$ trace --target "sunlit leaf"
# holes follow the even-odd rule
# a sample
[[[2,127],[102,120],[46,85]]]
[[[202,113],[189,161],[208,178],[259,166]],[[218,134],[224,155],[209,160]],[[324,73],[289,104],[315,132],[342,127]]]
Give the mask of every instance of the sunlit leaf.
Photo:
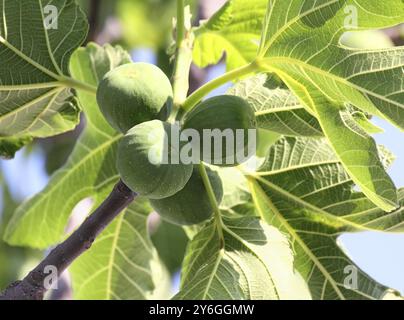
[[[311,299],[306,286],[298,274],[294,272],[293,261],[293,255],[287,238],[275,228],[261,223],[258,218],[243,218],[239,219],[224,219],[223,239],[220,235],[215,224],[208,224],[190,243],[185,260],[183,270],[181,291],[174,299],[189,299],[252,300],[269,299],[273,300],[282,299]]]
[[[85,16],[73,0],[38,1],[34,0],[5,0],[0,3],[1,14],[0,20],[0,137],[18,136],[23,137],[49,137],[73,129],[79,122],[79,107],[70,89],[72,80],[69,76],[69,62],[71,54],[81,45],[87,34],[87,21]],[[57,10],[57,26],[47,23],[47,6]],[[3,141],[0,140],[0,146],[4,151]]]
[[[277,132],[283,135],[294,136],[314,136],[321,137],[323,134],[320,125],[315,117],[309,114],[304,107],[289,89],[282,87],[273,81],[273,77],[262,74],[239,82],[227,92],[229,94],[239,96],[247,100],[254,109],[256,114],[257,122],[257,127]]]
[[[138,199],[131,205],[100,234],[89,251],[75,261],[70,270],[73,282],[73,290],[75,299],[96,300],[122,300],[165,299],[169,298],[170,286],[170,279],[168,273],[160,262],[156,251],[152,244],[148,234],[147,221],[148,216],[152,210],[145,199]]]
[[[258,0],[250,1],[234,0],[228,2],[214,17],[201,27],[200,38],[221,35],[221,41],[214,43],[210,41],[209,46],[215,45],[215,50],[208,51],[207,46],[196,47],[197,56],[194,61],[199,62],[205,56],[207,61],[214,62],[213,53],[226,51],[227,64],[229,68],[256,60],[269,72],[276,73],[291,90],[302,106],[318,120],[322,130],[347,171],[355,182],[372,201],[385,211],[391,211],[397,208],[397,196],[396,189],[377,156],[375,142],[349,116],[345,111],[348,106],[353,106],[368,114],[383,117],[404,130],[404,88],[403,81],[404,51],[403,47],[366,50],[350,48],[341,44],[340,39],[345,31],[379,29],[397,25],[404,21],[404,4],[401,0],[381,1],[373,0],[362,3],[356,0],[329,0],[313,1],[309,0],[273,1]],[[233,41],[229,47],[229,39],[242,39],[246,42],[255,43],[258,27],[261,38],[255,58],[251,53],[244,60],[240,59],[240,52],[248,48],[242,41]],[[234,8],[243,5],[252,9],[240,11]],[[266,13],[260,14],[262,6],[267,6]],[[262,19],[263,23],[257,24],[258,17]],[[213,26],[207,31],[203,31],[209,25]],[[234,27],[236,31],[230,32]]]
[[[257,210],[266,222],[289,234],[295,251],[295,266],[308,283],[313,299],[381,299],[389,288],[376,282],[357,267],[337,244],[337,237],[345,232],[372,231],[403,231],[404,215],[404,207],[389,214],[378,208],[361,193],[354,190],[354,184],[337,157],[324,139],[292,138],[283,138],[270,149],[267,164],[258,172],[249,178],[251,191]],[[353,268],[357,276],[354,288],[348,286],[346,269]],[[400,204],[404,205],[404,193],[402,189],[399,193]]]
[[[279,75],[307,108],[316,115],[325,134],[342,163],[353,179],[367,196],[382,209],[390,211],[397,207],[397,198],[395,186],[383,168],[378,157],[373,139],[357,126],[345,110],[345,106],[349,103],[365,112],[385,118],[400,127],[404,129],[404,87],[402,82],[404,61],[404,48],[394,48],[363,50],[352,49],[341,45],[339,41],[344,32],[353,28],[360,30],[384,28],[398,24],[404,20],[404,2],[397,0],[387,2],[371,1],[361,4],[355,0],[345,1],[315,1],[291,1],[287,3],[280,1],[273,1],[269,4],[266,18],[267,24],[263,31],[259,54],[268,68]],[[347,18],[353,19],[349,25]]]

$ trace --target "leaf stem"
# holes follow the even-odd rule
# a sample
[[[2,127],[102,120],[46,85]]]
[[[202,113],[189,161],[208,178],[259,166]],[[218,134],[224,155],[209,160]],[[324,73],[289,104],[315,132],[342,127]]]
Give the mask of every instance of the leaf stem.
[[[273,7],[271,1],[268,1],[267,10],[266,8],[266,13],[264,21],[264,26],[262,30],[260,43],[257,55],[257,57],[261,57],[265,56],[265,41],[267,40],[269,28],[270,18],[272,7]]]
[[[97,90],[97,88],[96,87],[80,81],[70,77],[63,77],[58,81],[67,87],[69,87],[78,90],[84,91],[88,93],[95,94],[96,94]]]
[[[224,241],[223,226],[224,226],[220,211],[216,198],[215,194],[207,173],[205,165],[201,162],[199,165],[199,171],[206,189],[210,203],[214,211],[214,219],[215,217],[216,224],[220,239],[223,241],[222,246],[224,245]]]
[[[207,95],[212,91],[218,88],[227,83],[235,80],[242,77],[260,70],[260,65],[258,61],[253,61],[253,62],[244,66],[226,73],[223,75],[209,82],[197,90],[191,95],[185,101],[182,106],[185,111],[189,111],[193,108]]]

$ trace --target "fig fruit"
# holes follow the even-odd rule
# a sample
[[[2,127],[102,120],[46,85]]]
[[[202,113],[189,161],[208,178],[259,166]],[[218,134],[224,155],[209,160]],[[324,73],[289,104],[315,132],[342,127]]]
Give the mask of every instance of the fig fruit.
[[[211,217],[213,213],[213,209],[211,205],[201,176],[197,167],[196,166],[190,179],[183,189],[171,197],[159,200],[151,200],[150,203],[157,213],[165,220],[171,223],[179,225],[192,225],[201,223]],[[215,194],[218,203],[220,203],[223,197],[223,188],[221,180],[218,174],[206,167],[208,176]]]
[[[197,142],[200,149],[201,160],[212,165],[223,166],[236,166],[248,160],[255,152],[257,142],[256,123],[256,119],[254,111],[250,105],[243,99],[237,96],[224,95],[214,97],[202,102],[187,114],[185,115],[183,123],[183,129],[193,129],[197,130],[201,141]]]
[[[170,82],[166,75],[157,67],[151,64],[143,63],[130,63],[118,67],[108,72],[100,83],[97,90],[97,101],[101,111],[110,125],[120,132],[125,133],[130,129],[138,124],[152,120],[166,120],[169,115],[173,93]]]
[[[174,125],[156,120],[140,124],[129,130],[120,143],[118,148],[117,167],[123,182],[132,190],[142,196],[152,199],[160,199],[172,196],[184,188],[191,176],[193,171],[192,164],[183,164],[179,161],[180,145],[172,143],[171,136],[176,129]]]

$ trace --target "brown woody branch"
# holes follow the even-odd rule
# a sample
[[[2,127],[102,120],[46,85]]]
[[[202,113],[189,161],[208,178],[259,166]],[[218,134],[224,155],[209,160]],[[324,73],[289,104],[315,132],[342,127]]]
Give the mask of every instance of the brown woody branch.
[[[50,266],[54,267],[58,271],[58,275],[61,275],[63,271],[75,261],[75,259],[89,249],[96,238],[136,197],[136,194],[129,189],[121,180],[114,188],[106,200],[84,221],[82,225],[63,242],[53,249],[45,259],[22,280],[11,284],[0,296],[0,300],[42,300],[47,290],[45,283],[46,278],[50,275],[44,271]]]

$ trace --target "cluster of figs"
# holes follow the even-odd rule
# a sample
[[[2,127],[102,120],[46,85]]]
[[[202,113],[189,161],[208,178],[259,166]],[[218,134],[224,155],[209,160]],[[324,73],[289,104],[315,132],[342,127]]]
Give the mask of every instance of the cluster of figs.
[[[102,113],[111,126],[124,135],[119,144],[117,158],[117,168],[123,182],[136,193],[149,199],[152,206],[161,217],[169,222],[181,225],[191,225],[200,223],[210,218],[213,212],[198,166],[181,162],[173,163],[164,162],[163,159],[171,159],[170,155],[180,153],[178,146],[170,143],[171,127],[179,124],[167,122],[172,110],[173,89],[170,82],[164,72],[154,65],[145,63],[130,63],[118,67],[107,73],[99,85],[97,92],[97,102]],[[202,133],[204,129],[217,129],[246,130],[255,128],[256,123],[254,113],[250,105],[241,98],[225,95],[205,100],[185,115],[180,122],[181,130],[192,129]],[[207,172],[218,203],[223,199],[223,188],[221,180],[216,171],[207,167]],[[151,147],[156,156],[150,159]],[[168,157],[164,157],[163,153],[168,153]]]

